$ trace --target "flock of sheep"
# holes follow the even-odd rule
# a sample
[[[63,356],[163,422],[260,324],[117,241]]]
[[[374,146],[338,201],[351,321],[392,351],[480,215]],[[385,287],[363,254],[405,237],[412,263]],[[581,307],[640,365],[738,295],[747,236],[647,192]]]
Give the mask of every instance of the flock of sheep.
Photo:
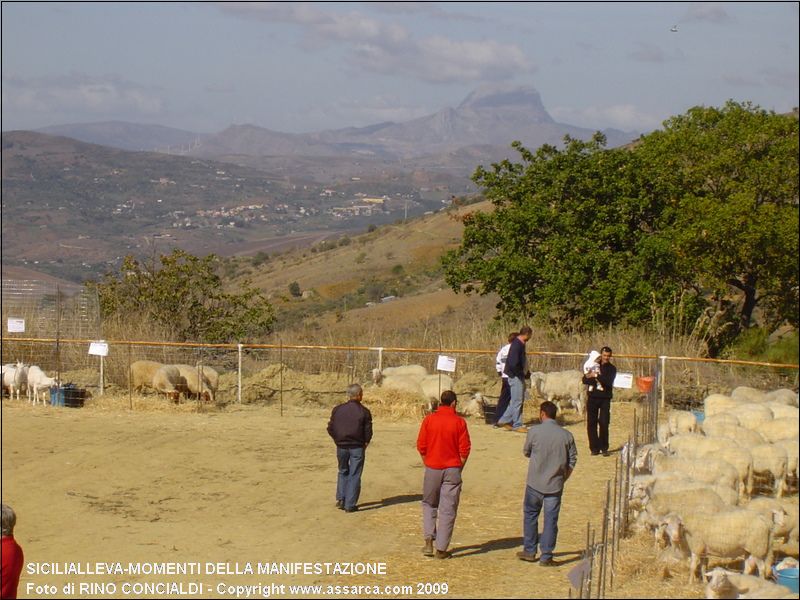
[[[784,550],[796,558],[798,553],[798,496],[786,497],[788,491],[797,489],[800,419],[797,393],[785,388],[767,393],[748,387],[738,387],[729,395],[713,394],[704,399],[704,414],[700,422],[692,411],[673,411],[658,432],[658,442],[640,447],[633,452],[627,445],[623,450],[623,461],[631,466],[634,474],[629,488],[629,501],[638,526],[653,531],[658,547],[672,546],[683,556],[689,556],[690,581],[696,581],[699,565],[702,578],[708,579],[707,597],[783,597],[787,589],[764,581],[773,560],[774,542],[782,541]],[[738,575],[719,569],[706,573],[708,555],[731,560],[744,559],[743,575]],[[755,569],[759,572],[761,586],[748,578]],[[767,484],[755,485],[756,480]]]
[[[151,388],[178,403],[182,394],[186,398],[197,397],[209,402],[213,402],[218,387],[219,375],[217,371],[210,367],[201,365],[193,366],[184,364],[168,365],[148,360],[141,360],[130,364],[130,381],[133,391],[140,391],[146,387]]]
[[[372,370],[372,380],[375,385],[385,389],[394,389],[417,395],[426,403],[429,410],[438,399],[442,391],[453,389],[453,379],[445,374],[429,374],[424,366],[418,365],[405,365]],[[577,369],[547,373],[537,372],[531,373],[531,385],[541,398],[556,403],[560,411],[573,407],[578,414],[584,415],[586,399],[586,392],[581,380],[582,374]],[[468,398],[459,398],[458,411],[465,416],[481,416],[485,403],[482,394],[476,393]]]
[[[26,365],[21,362],[7,364],[2,366],[2,381],[3,391],[7,390],[10,398],[21,399],[21,390],[25,389],[26,398],[33,404],[37,404],[41,398],[41,404],[46,404],[49,397],[49,389],[56,384],[56,379],[47,376],[38,365]]]

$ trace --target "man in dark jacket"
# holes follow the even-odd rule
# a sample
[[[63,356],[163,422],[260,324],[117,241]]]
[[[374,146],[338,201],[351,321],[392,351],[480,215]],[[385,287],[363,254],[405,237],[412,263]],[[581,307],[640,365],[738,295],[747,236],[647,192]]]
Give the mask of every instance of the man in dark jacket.
[[[327,430],[337,447],[338,473],[336,496],[336,507],[347,512],[356,512],[361,488],[361,476],[365,460],[365,451],[372,438],[372,416],[369,410],[361,404],[363,393],[361,386],[353,383],[347,388],[348,402],[338,405],[333,409]]]
[[[606,346],[601,349],[599,373],[595,371],[591,371],[583,377],[583,383],[589,386],[586,417],[589,445],[592,455],[597,455],[601,453],[605,456],[609,456],[609,441],[610,405],[613,394],[613,385],[617,371],[615,366],[611,363],[612,351],[610,347]]]
[[[503,373],[508,374],[508,382],[510,390],[510,404],[502,416],[497,420],[497,425],[505,429],[526,433],[527,431],[522,422],[522,407],[524,395],[524,382],[528,371],[525,345],[532,335],[532,329],[528,326],[523,326],[517,338],[511,342]]]

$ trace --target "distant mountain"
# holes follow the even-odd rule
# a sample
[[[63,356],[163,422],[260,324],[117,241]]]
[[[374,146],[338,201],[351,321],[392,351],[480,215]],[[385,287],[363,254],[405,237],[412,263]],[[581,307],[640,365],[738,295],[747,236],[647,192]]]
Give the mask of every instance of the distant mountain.
[[[150,150],[239,163],[254,162],[243,157],[319,157],[392,160],[451,155],[468,147],[477,164],[498,155],[509,155],[509,144],[517,139],[533,150],[546,143],[560,145],[565,135],[583,139],[590,138],[596,130],[556,122],[545,109],[539,93],[531,86],[491,85],[472,91],[457,107],[447,107],[433,114],[402,123],[385,122],[362,127],[353,127],[302,134],[283,133],[247,124],[233,125],[216,134],[201,134],[165,127],[119,122],[65,125],[45,128],[40,131],[113,147],[131,150]],[[605,132],[610,147],[626,144],[637,137],[637,133],[610,129]]]
[[[36,130],[41,133],[72,138],[84,142],[133,151],[155,151],[179,153],[183,146],[187,151],[203,136],[197,133],[158,125],[141,124],[119,121],[70,124],[50,126]]]
[[[214,158],[226,155],[274,156],[279,155],[326,156],[358,155],[393,159],[408,159],[440,154],[451,154],[467,147],[488,149],[487,157],[498,154],[498,150],[489,147],[496,146],[507,149],[512,141],[519,140],[532,150],[546,143],[559,145],[565,135],[587,140],[596,130],[558,123],[548,114],[537,91],[533,87],[507,86],[485,86],[471,93],[456,108],[448,107],[433,114],[402,123],[383,123],[362,128],[351,128],[306,134],[283,134],[250,125],[231,127],[220,133],[206,137],[189,154]],[[618,146],[629,142],[638,135],[612,129],[605,131],[609,146]]]

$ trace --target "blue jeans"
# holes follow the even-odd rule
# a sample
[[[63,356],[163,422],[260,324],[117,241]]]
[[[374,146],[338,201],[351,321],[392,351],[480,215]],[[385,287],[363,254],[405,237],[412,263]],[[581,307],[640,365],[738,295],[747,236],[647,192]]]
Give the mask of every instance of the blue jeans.
[[[518,428],[522,426],[522,406],[524,394],[524,381],[522,378],[509,376],[508,381],[511,396],[509,405],[502,416],[498,419],[497,424],[500,425],[507,423],[511,423],[514,428]]]
[[[496,409],[495,420],[495,425],[500,420],[509,406],[510,398],[510,389],[507,377],[502,377],[501,391]]]
[[[337,447],[338,472],[336,496],[337,501],[342,500],[346,509],[354,508],[357,504],[361,489],[361,475],[363,470],[365,459],[365,448],[361,447],[357,448],[345,448]]]
[[[523,547],[526,552],[535,554],[538,548],[541,547],[541,553],[540,560],[548,560],[552,559],[558,532],[558,521],[561,503],[561,492],[553,494],[543,494],[526,485],[523,509],[524,516],[523,523]],[[544,508],[543,530],[540,537],[538,523],[539,514]]]

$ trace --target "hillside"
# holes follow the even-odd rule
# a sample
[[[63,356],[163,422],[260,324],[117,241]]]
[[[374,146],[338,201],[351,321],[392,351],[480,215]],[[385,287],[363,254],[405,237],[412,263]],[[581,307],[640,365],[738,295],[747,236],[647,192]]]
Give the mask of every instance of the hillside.
[[[456,294],[444,284],[439,262],[442,253],[460,244],[463,227],[457,216],[467,210],[491,210],[490,202],[483,202],[458,209],[451,209],[400,223],[382,226],[370,232],[273,256],[255,267],[252,259],[238,259],[235,283],[246,277],[269,295],[278,312],[278,329],[297,337],[317,336],[366,345],[373,339],[401,338],[400,333],[421,323],[447,322],[450,326],[463,325],[467,314],[479,314],[482,322],[491,320],[497,299],[493,297],[481,298]],[[288,289],[295,281],[304,297],[293,297]],[[390,300],[380,301],[388,296],[396,296]]]
[[[132,152],[34,132],[16,131],[2,134],[3,263],[42,270],[77,282],[115,268],[126,254],[145,256],[177,246],[195,254],[233,255],[248,247],[255,253],[263,246],[302,244],[344,231],[394,221],[401,215],[413,215],[440,208],[447,192],[423,196],[411,183],[389,178],[360,178],[326,186],[296,175],[300,167],[275,172],[207,160],[150,152]],[[372,205],[364,206],[363,197],[377,198]]]

